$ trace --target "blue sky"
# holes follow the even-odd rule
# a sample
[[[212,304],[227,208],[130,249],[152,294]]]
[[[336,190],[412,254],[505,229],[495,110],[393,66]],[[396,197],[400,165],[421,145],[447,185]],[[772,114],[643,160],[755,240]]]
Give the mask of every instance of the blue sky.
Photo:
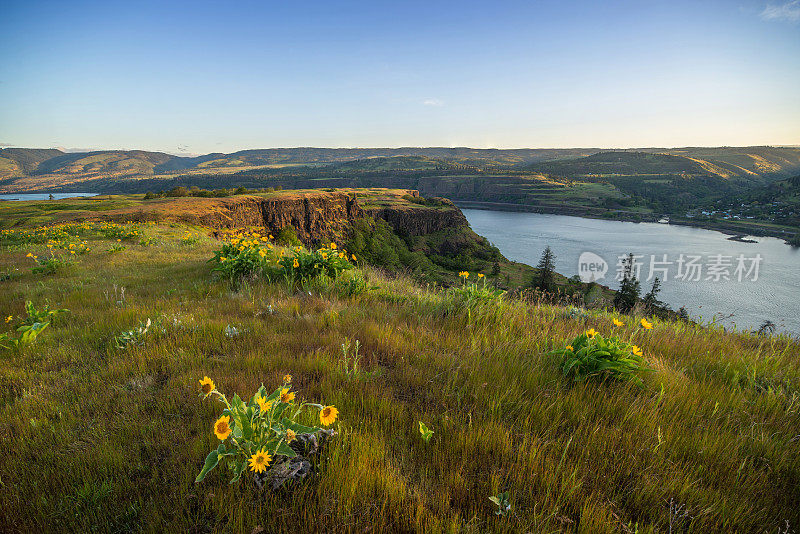
[[[0,21],[0,144],[33,147],[128,148],[197,153],[266,147],[317,146],[623,147],[711,145],[800,144],[800,0],[684,1],[406,2],[203,2],[29,1],[5,0]]]

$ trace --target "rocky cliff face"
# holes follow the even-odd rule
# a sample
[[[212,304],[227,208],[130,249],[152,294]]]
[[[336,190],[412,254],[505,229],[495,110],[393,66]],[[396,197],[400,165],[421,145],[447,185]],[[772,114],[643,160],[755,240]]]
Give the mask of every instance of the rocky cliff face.
[[[373,208],[364,210],[366,214],[376,219],[382,219],[389,223],[398,234],[404,234],[414,236],[430,234],[448,228],[468,226],[468,221],[460,210],[451,201],[444,199],[439,199],[444,206],[434,208],[421,206],[404,206]]]
[[[264,227],[274,234],[290,225],[295,228],[298,238],[308,244],[316,241],[344,239],[350,224],[355,220],[365,216],[386,220],[398,233],[415,236],[429,234],[446,228],[468,226],[467,220],[458,208],[448,200],[440,199],[437,206],[429,207],[407,201],[407,196],[418,197],[417,190],[386,190],[385,196],[374,196],[361,200],[353,190],[330,191],[288,191],[267,197],[250,195],[215,199],[197,198],[178,198],[151,200],[131,208],[110,212],[102,219],[138,221],[170,220],[216,228]]]

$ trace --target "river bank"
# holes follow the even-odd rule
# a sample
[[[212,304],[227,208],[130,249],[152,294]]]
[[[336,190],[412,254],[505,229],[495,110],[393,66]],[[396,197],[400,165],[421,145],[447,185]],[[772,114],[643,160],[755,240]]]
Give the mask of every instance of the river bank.
[[[562,206],[540,206],[509,203],[464,201],[453,201],[457,206],[463,209],[475,209],[493,211],[501,211],[569,216],[611,221],[642,223],[658,223],[661,217],[656,215],[637,212],[616,210],[612,211],[601,208]],[[744,237],[749,236],[774,237],[782,240],[792,247],[792,240],[800,237],[800,229],[794,230],[788,227],[778,227],[772,228],[745,221],[707,221],[671,216],[668,223],[664,224],[695,227],[718,232],[731,236],[738,241],[748,242]]]

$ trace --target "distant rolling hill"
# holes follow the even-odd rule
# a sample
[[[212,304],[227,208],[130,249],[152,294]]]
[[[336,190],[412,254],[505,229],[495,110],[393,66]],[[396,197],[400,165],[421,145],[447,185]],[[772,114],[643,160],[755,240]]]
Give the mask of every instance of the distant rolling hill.
[[[592,148],[558,149],[486,149],[433,147],[381,148],[300,148],[248,149],[229,154],[215,153],[194,157],[181,157],[159,152],[117,150],[67,153],[54,149],[32,149],[12,148],[0,150],[0,192],[11,193],[54,190],[71,191],[138,191],[174,182],[218,188],[269,181],[292,184],[292,179],[300,180],[306,188],[316,180],[328,186],[343,178],[358,185],[400,187],[418,182],[409,178],[443,177],[444,191],[455,190],[462,199],[472,190],[503,191],[491,195],[526,204],[544,193],[537,191],[535,196],[523,192],[530,189],[530,180],[545,176],[547,181],[609,184],[623,194],[658,200],[666,210],[669,198],[703,197],[715,191],[738,190],[764,184],[800,172],[800,147],[645,148],[608,151]],[[478,185],[475,176],[495,176],[499,179]],[[609,189],[612,199],[620,195]],[[553,188],[552,184],[535,186]]]

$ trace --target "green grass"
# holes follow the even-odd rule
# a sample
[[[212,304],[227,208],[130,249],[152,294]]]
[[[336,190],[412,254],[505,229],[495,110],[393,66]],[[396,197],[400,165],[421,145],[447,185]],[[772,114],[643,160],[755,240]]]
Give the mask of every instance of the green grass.
[[[571,319],[563,308],[529,304],[507,299],[467,309],[450,292],[425,290],[402,277],[387,278],[366,267],[363,273],[377,289],[346,298],[336,284],[318,282],[295,294],[283,283],[247,282],[237,291],[212,277],[208,261],[218,244],[205,235],[192,245],[183,244],[184,227],[148,226],[143,230],[153,245],[130,244],[120,253],[105,253],[116,240],[90,239],[91,252],[54,275],[33,275],[25,253],[43,253],[43,246],[0,251],[0,272],[11,276],[0,284],[0,315],[22,315],[25,301],[70,309],[29,347],[0,357],[0,530],[27,532],[251,532],[258,525],[267,531],[438,532],[634,532],[668,532],[670,499],[685,506],[692,517],[680,527],[687,532],[775,532],[787,519],[795,530],[800,524],[800,394],[800,344],[785,338],[759,338],[679,323],[656,322],[653,331],[641,331],[632,317],[614,334],[641,347],[650,372],[641,374],[645,386],[592,381],[575,385],[561,377],[560,358],[549,355],[589,327],[611,334],[611,315],[599,311]],[[215,470],[199,486],[193,483],[207,453],[218,443],[210,428],[220,408],[198,397],[198,379],[208,374],[224,392],[250,396],[261,383],[274,388],[288,371],[301,398],[335,404],[340,411],[338,431],[317,478],[288,493],[259,494],[248,475],[231,487],[226,471]],[[139,346],[115,349],[114,337],[148,319],[162,318]],[[354,378],[340,370],[341,343],[360,341],[360,373]],[[489,497],[508,491],[512,512],[500,518]],[[428,444],[419,436],[419,420],[435,432]],[[234,338],[224,335],[227,324],[243,332]]]

